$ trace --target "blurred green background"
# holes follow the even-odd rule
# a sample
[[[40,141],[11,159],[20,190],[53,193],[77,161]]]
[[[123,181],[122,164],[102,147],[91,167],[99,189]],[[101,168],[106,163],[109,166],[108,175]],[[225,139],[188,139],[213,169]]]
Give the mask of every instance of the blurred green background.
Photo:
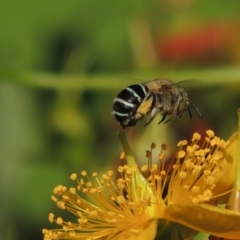
[[[177,81],[188,79],[198,79],[194,85],[188,88],[189,97],[203,114],[202,120],[192,108],[193,120],[186,114],[180,119],[175,119],[167,124],[157,125],[159,117],[150,125],[144,128],[145,119],[133,128],[127,129],[127,134],[134,153],[139,161],[145,162],[145,151],[154,140],[158,146],[163,143],[169,143],[169,155],[174,151],[176,142],[182,139],[191,137],[193,131],[203,132],[211,127],[220,137],[227,138],[237,129],[236,110],[239,106],[240,78],[240,1],[210,0],[153,0],[123,1],[97,0],[82,1],[78,0],[6,1],[0,1],[0,115],[0,151],[1,155],[0,166],[0,239],[17,240],[42,239],[41,228],[53,228],[54,224],[49,224],[47,218],[50,211],[60,214],[50,198],[54,186],[60,184],[69,185],[69,174],[83,170],[102,172],[116,166],[121,149],[116,132],[120,130],[111,113],[113,100],[120,90],[128,85],[160,77],[168,78]]]

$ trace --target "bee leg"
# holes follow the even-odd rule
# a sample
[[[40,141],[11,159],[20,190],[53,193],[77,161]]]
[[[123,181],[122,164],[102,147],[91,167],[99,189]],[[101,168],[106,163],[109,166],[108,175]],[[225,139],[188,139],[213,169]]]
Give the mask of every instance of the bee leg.
[[[192,119],[192,114],[189,106],[187,107],[190,119]]]
[[[164,120],[164,124],[168,122],[174,118],[173,116],[169,118],[165,121]]]
[[[163,122],[166,118],[167,114],[163,114],[162,117],[162,119],[157,123],[159,124]],[[165,123],[165,122],[164,121],[164,123]]]
[[[166,119],[166,117],[168,114],[164,114],[163,117],[160,122],[158,123],[159,124],[163,122],[164,124],[170,121],[170,120],[172,120],[175,116],[174,114],[171,115],[171,117],[169,117],[167,120],[165,120]],[[164,120],[165,120],[165,121]]]
[[[150,119],[144,126],[144,127],[150,124],[154,118],[155,116],[154,114],[153,117],[152,115]]]
[[[155,116],[159,113],[159,109],[155,107],[155,108],[152,109],[150,119],[144,126],[146,126],[151,123]]]
[[[145,127],[150,124],[152,120],[151,119],[143,126]]]

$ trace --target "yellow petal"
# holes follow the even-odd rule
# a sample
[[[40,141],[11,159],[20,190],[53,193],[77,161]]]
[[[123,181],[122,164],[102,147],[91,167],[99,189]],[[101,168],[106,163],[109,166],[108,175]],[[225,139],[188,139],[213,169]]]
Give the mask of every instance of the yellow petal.
[[[146,240],[146,239],[150,240],[154,240],[156,236],[157,233],[158,221],[157,219],[152,219],[148,221],[141,225],[136,226],[136,229],[129,229],[122,232],[116,235],[116,236],[110,239],[114,240],[120,240],[124,239],[131,240]]]
[[[239,239],[240,233],[240,213],[210,205],[204,204],[189,204],[185,205],[181,204],[168,205],[164,212],[164,215],[168,220],[179,223],[196,230],[201,232],[205,232],[218,237],[234,239]]]
[[[237,147],[238,133],[236,132],[230,137],[228,146],[226,149],[226,154],[224,163],[222,166],[222,175],[221,177],[217,183],[216,188],[213,189],[213,195],[218,195],[232,190],[234,183],[236,175],[237,152]],[[224,196],[220,198],[218,198],[218,203],[226,203],[227,200],[229,196],[229,194]]]
[[[234,210],[240,212],[240,135],[238,135],[238,142],[237,151],[238,151],[236,155],[237,160],[236,173],[235,182],[233,190],[231,193],[231,194],[226,207],[228,209]],[[238,109],[238,130],[240,130],[240,109]]]

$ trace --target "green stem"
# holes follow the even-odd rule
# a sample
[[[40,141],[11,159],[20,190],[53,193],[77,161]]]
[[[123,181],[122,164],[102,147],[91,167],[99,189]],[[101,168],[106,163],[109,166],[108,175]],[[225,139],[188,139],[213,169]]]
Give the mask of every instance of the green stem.
[[[117,133],[119,137],[125,154],[127,163],[130,168],[131,166],[131,168],[136,166],[137,164],[131,150],[130,146],[126,137],[126,135],[124,131],[122,131]]]

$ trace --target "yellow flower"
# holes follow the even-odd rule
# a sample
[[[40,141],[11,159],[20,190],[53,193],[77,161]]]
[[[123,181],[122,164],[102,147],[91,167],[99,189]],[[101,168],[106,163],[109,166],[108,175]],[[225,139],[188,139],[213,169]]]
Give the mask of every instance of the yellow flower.
[[[232,138],[232,141],[237,141],[238,144],[233,144],[228,148],[228,152],[234,153],[230,155],[234,156],[235,155],[237,160],[236,161],[236,173],[234,174],[235,178],[234,181],[234,185],[229,198],[227,202],[226,209],[228,209],[236,212],[240,212],[240,144],[240,136],[239,134],[235,134]],[[229,240],[225,238],[223,239],[222,237],[221,239],[215,236],[210,236],[210,238],[208,239],[215,240]],[[238,120],[239,118],[238,125],[238,129],[240,129],[240,107],[238,110]],[[231,213],[231,211],[226,211],[226,214],[230,215]],[[240,240],[240,233],[237,238],[236,237],[233,239],[236,239]],[[232,220],[235,217],[231,217]],[[236,221],[240,221],[237,219],[236,217]],[[226,221],[227,224],[230,222]],[[237,236],[236,233],[235,236]]]
[[[54,190],[53,200],[60,209],[67,210],[75,216],[75,222],[65,221],[61,217],[56,218],[51,212],[49,220],[58,224],[61,228],[52,230],[43,229],[44,239],[111,239],[115,240],[128,239],[150,239],[154,239],[158,233],[162,239],[192,239],[198,231],[202,231],[216,236],[235,239],[240,236],[240,213],[225,209],[220,209],[212,203],[217,204],[218,198],[229,192],[232,188],[235,176],[236,153],[228,150],[235,149],[237,142],[237,133],[227,142],[215,136],[212,130],[208,130],[207,135],[202,143],[200,134],[195,133],[190,144],[185,140],[178,142],[178,151],[169,170],[166,170],[166,162],[165,151],[167,146],[163,144],[157,161],[153,162],[152,151],[157,147],[154,143],[147,153],[148,163],[140,168],[137,165],[124,133],[119,134],[125,154],[120,157],[126,160],[127,164],[118,167],[119,178],[115,181],[114,173],[110,171],[100,177],[95,173],[90,177],[85,171],[81,172],[81,178],[75,174],[71,174],[71,179],[77,182],[77,187],[68,189],[60,184]]]

